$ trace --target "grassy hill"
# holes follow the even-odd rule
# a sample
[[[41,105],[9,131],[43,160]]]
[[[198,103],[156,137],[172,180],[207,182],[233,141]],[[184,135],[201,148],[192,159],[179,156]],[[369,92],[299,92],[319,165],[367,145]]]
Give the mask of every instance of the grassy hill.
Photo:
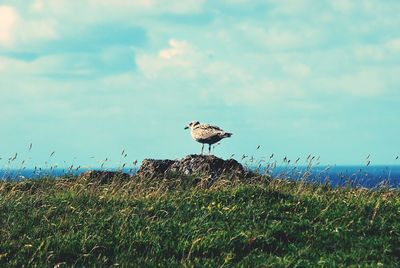
[[[317,186],[304,183],[260,178],[246,183],[228,181],[221,179],[211,187],[193,186],[180,179],[161,181],[123,181],[116,179],[112,182],[103,184],[79,180],[75,178],[65,179],[50,178],[36,181],[16,182],[0,182],[0,266],[85,266],[178,266],[197,266],[292,267],[319,266],[323,267],[361,265],[400,267],[400,190],[379,189],[373,190],[342,188],[332,189],[327,186]]]

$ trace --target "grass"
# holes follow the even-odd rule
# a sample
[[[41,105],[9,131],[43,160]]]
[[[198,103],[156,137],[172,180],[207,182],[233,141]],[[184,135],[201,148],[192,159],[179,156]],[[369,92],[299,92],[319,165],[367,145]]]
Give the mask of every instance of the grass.
[[[0,182],[0,266],[14,267],[33,266],[138,266],[142,267],[165,266],[189,266],[294,267],[320,266],[325,267],[343,266],[400,267],[400,190],[382,189],[371,190],[344,188],[331,188],[325,185],[315,185],[284,180],[268,180],[261,178],[248,182],[232,182],[221,179],[210,187],[194,186],[183,179],[156,181],[123,181],[116,179],[111,183],[101,184],[72,178],[64,179],[45,178],[40,180],[19,182]]]

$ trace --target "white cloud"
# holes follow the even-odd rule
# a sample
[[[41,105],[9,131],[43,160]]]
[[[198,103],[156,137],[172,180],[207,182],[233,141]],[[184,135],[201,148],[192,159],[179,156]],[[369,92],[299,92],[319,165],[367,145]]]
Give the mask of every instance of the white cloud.
[[[167,48],[162,49],[155,53],[137,53],[136,62],[140,70],[147,78],[165,80],[174,79],[196,81],[207,81],[207,83],[213,84],[219,91],[228,86],[233,85],[238,86],[246,83],[250,83],[253,78],[244,68],[233,63],[234,59],[229,60],[210,60],[208,52],[195,47],[187,41],[170,39]],[[208,92],[203,92],[202,95],[208,95]]]
[[[166,49],[164,49],[159,52],[159,56],[160,58],[168,60],[174,58],[172,57],[177,57],[185,53],[189,48],[189,46],[187,42],[185,41],[178,41],[174,39],[170,39],[169,42],[168,41],[170,47]]]
[[[25,21],[18,30],[18,34],[21,42],[25,44],[32,42],[47,40],[53,40],[58,38],[58,34],[56,30],[56,21],[49,19],[41,19],[39,20]]]
[[[31,6],[31,10],[34,12],[42,12],[44,9],[45,5],[44,0],[37,0],[33,2]]]
[[[13,7],[7,6],[0,6],[0,16],[1,20],[0,27],[0,46],[7,48],[12,48],[24,45],[32,46],[32,42],[55,39],[57,38],[56,25],[55,20],[51,19],[25,19],[21,17]]]
[[[136,58],[136,61],[142,73],[148,78],[167,77],[173,73],[188,77],[192,77],[196,74],[194,70],[198,68],[198,65],[201,61],[201,55],[186,41],[179,41],[171,38],[168,43],[168,48],[162,49],[155,54],[153,53],[139,53]]]
[[[15,37],[15,29],[19,21],[19,19],[15,9],[9,6],[0,6],[0,16],[1,20],[0,27],[0,46],[9,47],[13,45],[15,41],[14,39]]]

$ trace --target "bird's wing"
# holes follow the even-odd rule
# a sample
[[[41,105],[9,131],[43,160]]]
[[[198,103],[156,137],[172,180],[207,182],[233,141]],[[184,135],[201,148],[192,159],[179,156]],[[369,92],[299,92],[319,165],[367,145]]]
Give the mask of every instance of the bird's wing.
[[[215,126],[207,125],[209,124],[204,124],[195,128],[196,133],[197,131],[198,136],[202,138],[203,139],[208,139],[218,135],[225,132],[220,128]]]
[[[211,131],[219,132],[219,131],[223,132],[225,131],[220,128],[220,127],[207,124],[204,124],[200,126],[201,128],[208,129],[213,130]]]

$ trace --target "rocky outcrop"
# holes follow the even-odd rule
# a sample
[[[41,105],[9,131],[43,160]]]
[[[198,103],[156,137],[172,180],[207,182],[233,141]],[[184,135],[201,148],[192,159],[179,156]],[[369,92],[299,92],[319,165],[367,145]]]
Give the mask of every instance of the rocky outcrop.
[[[89,182],[94,182],[103,184],[104,183],[108,183],[114,180],[114,179],[123,180],[129,180],[131,176],[127,174],[122,172],[116,171],[107,171],[91,170],[83,173],[79,176],[79,179],[82,180]]]
[[[128,174],[118,171],[107,171],[93,170],[82,173],[79,177],[79,179],[86,182],[102,184],[111,182],[115,180],[128,180],[138,178],[144,180],[155,178],[184,178],[187,176],[195,176],[195,179],[201,178],[199,179],[207,178],[207,181],[212,182],[219,178],[240,179],[251,176],[251,172],[245,170],[243,166],[235,160],[233,159],[224,160],[215,156],[201,155],[189,155],[179,160],[167,160],[145,159],[136,173],[133,178]]]
[[[230,177],[236,177],[241,178],[246,176],[246,172],[242,165],[233,159],[224,160],[215,156],[201,155],[189,155],[180,160],[165,160],[145,159],[136,174],[136,176],[143,178],[168,177],[179,175],[188,175],[186,176],[195,175],[207,176],[214,178],[221,176]]]
[[[146,178],[151,178],[163,176],[163,175],[168,173],[168,169],[177,161],[172,160],[168,160],[168,159],[164,160],[148,159],[144,159],[136,174],[136,176],[142,177],[143,178],[148,177]]]

